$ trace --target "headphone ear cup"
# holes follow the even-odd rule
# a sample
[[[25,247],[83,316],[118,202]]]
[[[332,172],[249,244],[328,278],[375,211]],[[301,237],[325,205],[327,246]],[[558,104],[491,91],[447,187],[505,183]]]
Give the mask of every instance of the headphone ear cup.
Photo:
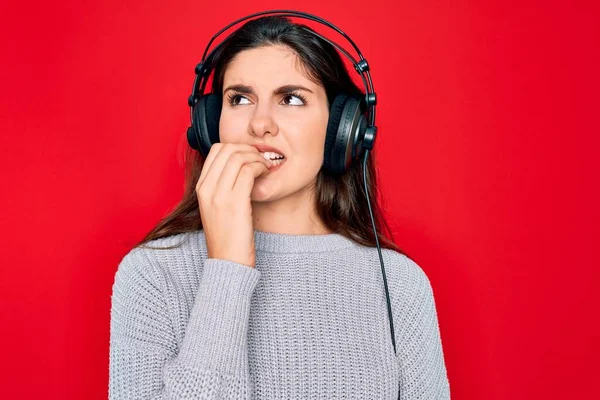
[[[357,96],[349,96],[341,94],[336,96],[330,108],[330,113],[326,135],[325,146],[324,167],[333,172],[341,174],[347,171],[352,162],[359,154],[360,147],[366,130],[366,119],[364,115],[364,109],[361,98]]]
[[[327,128],[325,141],[324,158],[323,167],[329,171],[334,172],[338,169],[339,166],[335,166],[333,160],[334,159],[333,152],[338,153],[338,151],[334,150],[337,136],[338,136],[338,129],[347,96],[343,94],[339,94],[335,98],[330,107],[330,110]]]
[[[195,105],[193,109],[193,123],[191,128],[191,133],[188,128],[188,141],[191,147],[197,150],[206,158],[212,145],[219,142],[219,134],[218,130],[221,112],[222,99],[220,95],[214,94],[209,94],[200,97]]]

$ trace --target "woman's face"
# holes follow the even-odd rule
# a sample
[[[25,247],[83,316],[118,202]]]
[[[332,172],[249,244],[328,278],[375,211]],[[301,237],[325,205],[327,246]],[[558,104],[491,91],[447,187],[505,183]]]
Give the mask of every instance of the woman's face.
[[[243,143],[251,145],[267,145],[278,149],[285,158],[281,166],[276,170],[256,179],[251,195],[251,200],[262,202],[276,200],[306,190],[311,190],[323,162],[324,144],[329,112],[327,98],[323,86],[308,79],[303,72],[301,62],[290,48],[278,44],[242,51],[231,61],[224,74],[222,111],[219,125],[220,141],[226,143]]]

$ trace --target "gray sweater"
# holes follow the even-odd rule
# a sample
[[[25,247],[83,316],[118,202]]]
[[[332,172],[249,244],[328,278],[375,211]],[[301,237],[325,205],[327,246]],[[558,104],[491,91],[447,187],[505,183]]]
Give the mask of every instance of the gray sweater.
[[[450,393],[432,287],[425,273],[415,262],[395,251],[382,248],[393,315],[397,355],[391,341],[385,293],[377,249],[363,246],[341,235],[286,235],[255,230],[256,268],[226,260],[207,258],[205,237],[202,231],[180,234],[150,242],[151,247],[164,247],[182,243],[180,248],[165,250],[135,248],[123,257],[116,272],[111,300],[109,376],[109,399],[393,399],[417,400],[450,399]]]

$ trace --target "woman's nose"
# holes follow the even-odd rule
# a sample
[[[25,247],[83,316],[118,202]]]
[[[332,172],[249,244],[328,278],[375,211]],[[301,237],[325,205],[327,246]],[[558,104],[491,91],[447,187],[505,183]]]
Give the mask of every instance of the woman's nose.
[[[249,129],[251,134],[262,137],[264,134],[269,133],[272,135],[277,134],[278,130],[278,126],[274,119],[273,112],[272,108],[267,104],[257,106],[249,124]]]

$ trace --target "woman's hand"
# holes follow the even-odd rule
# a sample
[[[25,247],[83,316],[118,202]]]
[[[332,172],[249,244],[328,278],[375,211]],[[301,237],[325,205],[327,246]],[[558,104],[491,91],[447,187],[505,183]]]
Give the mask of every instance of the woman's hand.
[[[228,260],[254,267],[256,262],[254,240],[254,231],[251,202],[251,194],[255,179],[264,174],[268,174],[268,168],[272,165],[271,161],[265,159],[256,148],[250,145],[229,143],[215,143],[211,147],[203,166],[196,188],[202,223],[207,245],[208,257]]]

